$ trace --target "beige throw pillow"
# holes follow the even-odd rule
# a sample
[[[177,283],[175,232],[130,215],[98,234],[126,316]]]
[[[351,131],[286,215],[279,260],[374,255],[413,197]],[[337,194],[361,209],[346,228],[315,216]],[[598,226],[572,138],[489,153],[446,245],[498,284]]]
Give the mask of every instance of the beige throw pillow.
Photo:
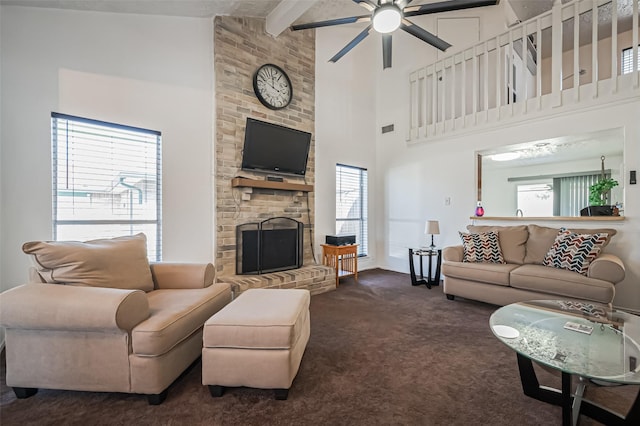
[[[34,256],[35,261],[38,272],[47,282],[84,286],[117,288],[122,289],[137,289],[150,292],[154,287],[147,255],[146,244],[146,236],[142,233],[131,236],[127,236],[110,239],[102,239],[83,242],[71,241],[56,241],[50,242],[38,241],[25,243],[22,248],[25,253]]]

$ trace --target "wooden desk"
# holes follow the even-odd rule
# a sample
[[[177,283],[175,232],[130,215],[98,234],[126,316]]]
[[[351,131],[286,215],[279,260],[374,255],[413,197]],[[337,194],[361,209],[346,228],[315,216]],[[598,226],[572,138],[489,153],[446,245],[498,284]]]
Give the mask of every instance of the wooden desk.
[[[357,269],[357,263],[358,257],[357,250],[358,244],[338,246],[322,244],[323,252],[323,265],[330,266],[334,268],[336,272],[336,287],[339,286],[339,278],[353,275],[357,281],[358,270]]]

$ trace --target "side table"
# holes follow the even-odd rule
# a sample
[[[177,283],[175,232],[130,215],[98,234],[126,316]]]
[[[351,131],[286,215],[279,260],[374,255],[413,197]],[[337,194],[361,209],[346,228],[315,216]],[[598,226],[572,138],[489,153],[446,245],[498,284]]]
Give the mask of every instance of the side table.
[[[335,269],[336,287],[339,287],[339,278],[353,275],[357,281],[357,274],[358,276],[357,263],[358,257],[357,250],[358,244],[338,246],[322,244],[323,252],[323,265],[330,266]]]
[[[433,286],[438,286],[440,281],[440,277],[442,254],[442,249],[415,249],[409,248],[409,261],[411,280],[412,286],[422,285],[426,285],[429,289]],[[420,280],[416,276],[414,265],[414,256],[420,256]],[[425,280],[423,269],[423,257],[428,257],[428,270],[426,278]],[[436,257],[436,269],[435,274],[432,278],[432,269],[433,257]]]

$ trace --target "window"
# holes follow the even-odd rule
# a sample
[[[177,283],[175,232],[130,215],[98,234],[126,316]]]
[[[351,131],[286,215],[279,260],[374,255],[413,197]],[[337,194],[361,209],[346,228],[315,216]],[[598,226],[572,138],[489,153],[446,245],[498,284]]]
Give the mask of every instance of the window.
[[[630,48],[623,49],[621,62],[622,74],[625,74],[633,72],[633,47],[628,47]],[[638,63],[637,69],[640,69],[640,52],[637,59]]]
[[[517,185],[517,209],[523,216],[542,217],[553,216],[553,190],[550,183],[542,182],[540,183],[533,183]]]
[[[367,223],[367,170],[362,168],[338,164],[336,166],[336,234],[355,234],[356,238],[356,243],[359,244],[358,251],[358,256],[366,256],[368,252]]]
[[[86,240],[115,237],[143,232],[147,238],[149,260],[161,261],[161,136],[160,132],[55,113],[52,113],[53,231],[54,240]]]

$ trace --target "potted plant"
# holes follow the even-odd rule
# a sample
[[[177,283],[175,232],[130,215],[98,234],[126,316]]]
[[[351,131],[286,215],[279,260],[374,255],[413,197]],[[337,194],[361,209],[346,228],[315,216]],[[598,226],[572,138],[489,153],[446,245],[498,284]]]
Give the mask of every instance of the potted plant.
[[[604,178],[589,187],[589,206],[581,210],[581,215],[586,216],[609,216],[613,215],[613,206],[607,204],[607,197],[611,189],[620,184],[615,179],[609,178]]]

